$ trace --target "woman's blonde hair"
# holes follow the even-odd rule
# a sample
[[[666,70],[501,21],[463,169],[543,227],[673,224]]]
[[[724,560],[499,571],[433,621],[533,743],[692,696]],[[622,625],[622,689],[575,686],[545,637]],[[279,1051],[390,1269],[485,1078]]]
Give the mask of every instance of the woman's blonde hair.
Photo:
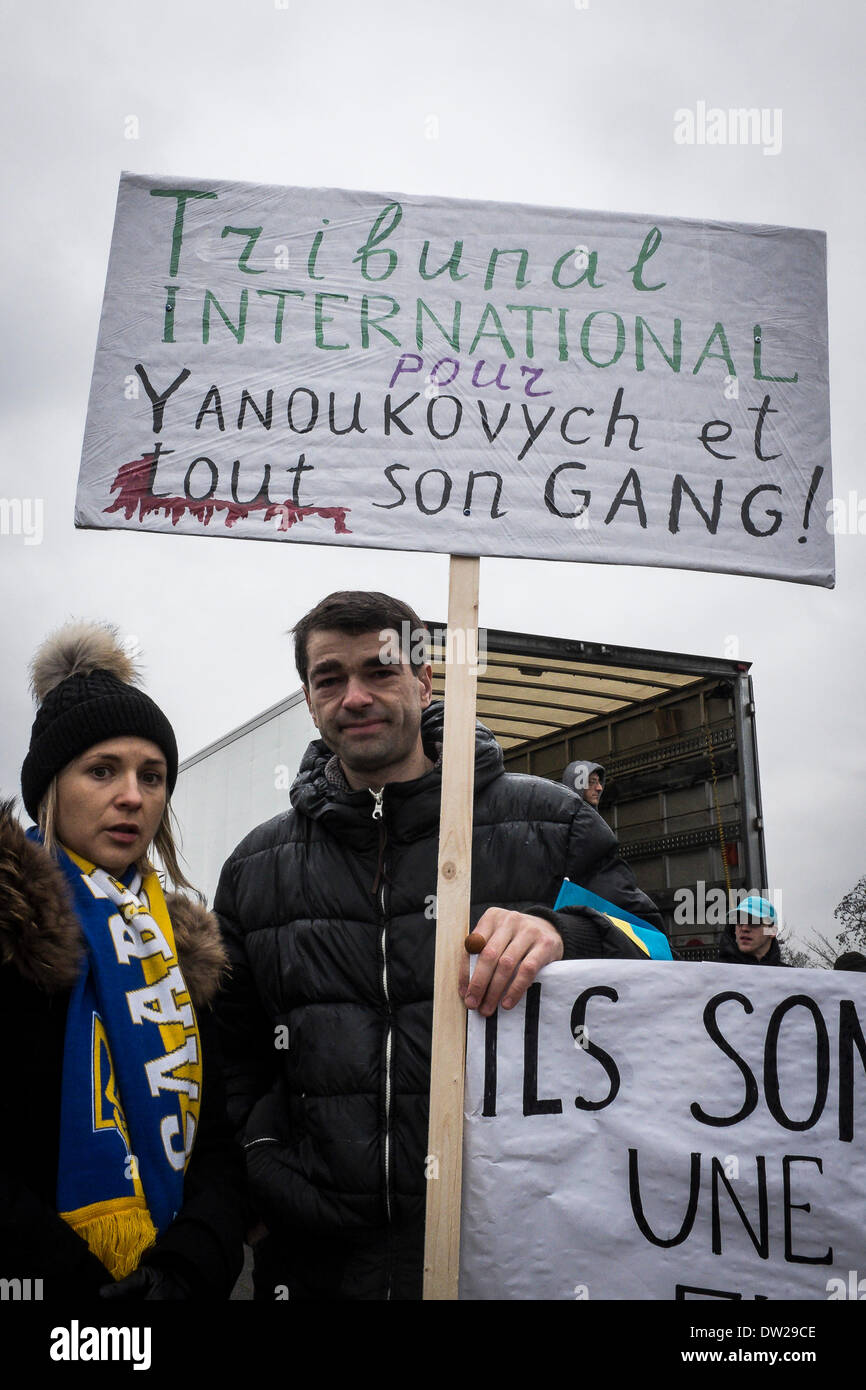
[[[164,866],[166,877],[174,888],[187,890],[202,902],[203,896],[187,879],[180,867],[178,850],[175,839],[178,830],[176,818],[167,797],[159,825],[151,846]],[[44,847],[53,854],[58,846],[56,832],[57,800],[57,775],[51,781],[40,803],[38,810],[38,826],[43,838]],[[145,853],[136,862],[136,868],[143,875],[155,869]]]

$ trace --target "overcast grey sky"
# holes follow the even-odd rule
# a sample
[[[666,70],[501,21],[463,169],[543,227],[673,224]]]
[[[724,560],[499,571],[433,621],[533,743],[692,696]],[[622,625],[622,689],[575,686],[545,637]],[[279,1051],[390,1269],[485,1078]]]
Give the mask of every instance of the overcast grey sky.
[[[862,494],[862,450],[863,194],[862,10],[841,0],[729,0],[723,5],[691,0],[557,0],[422,4],[347,0],[151,0],[147,3],[4,4],[4,351],[0,497],[43,500],[44,538],[0,534],[4,641],[0,789],[15,793],[34,711],[26,689],[26,664],[44,634],[70,616],[106,617],[143,647],[147,688],[171,715],[184,757],[297,688],[285,630],[318,598],[336,587],[377,587],[398,593],[427,614],[446,614],[448,557],[72,529],[73,500],[120,169],[152,174],[367,189],[818,228],[828,235],[831,404],[835,495]],[[487,559],[481,565],[481,621],[488,626],[722,656],[737,652],[753,664],[770,874],[793,928],[831,927],[834,905],[866,870],[863,604],[866,593],[865,535],[837,535],[837,589],[679,571]],[[685,146],[674,141],[675,111],[699,104],[781,111],[781,149],[768,157],[759,146]]]

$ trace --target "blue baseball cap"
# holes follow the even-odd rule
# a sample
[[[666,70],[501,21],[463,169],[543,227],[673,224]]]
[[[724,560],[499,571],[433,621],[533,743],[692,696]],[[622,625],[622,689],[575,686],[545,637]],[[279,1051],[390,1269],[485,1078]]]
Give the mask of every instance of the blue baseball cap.
[[[754,924],[761,923],[776,925],[777,921],[777,914],[774,906],[767,900],[756,895],[750,895],[739,903],[728,913],[728,922],[735,922],[745,917]]]

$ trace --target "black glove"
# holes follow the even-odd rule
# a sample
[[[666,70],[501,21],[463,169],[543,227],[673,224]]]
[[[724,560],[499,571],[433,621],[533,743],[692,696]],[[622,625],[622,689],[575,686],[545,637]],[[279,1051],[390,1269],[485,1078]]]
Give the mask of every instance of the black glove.
[[[185,1278],[175,1271],[148,1265],[141,1265],[134,1272],[117,1282],[105,1285],[100,1288],[100,1297],[104,1299],[124,1299],[132,1301],[154,1301],[185,1300],[191,1298],[192,1294],[190,1286]]]

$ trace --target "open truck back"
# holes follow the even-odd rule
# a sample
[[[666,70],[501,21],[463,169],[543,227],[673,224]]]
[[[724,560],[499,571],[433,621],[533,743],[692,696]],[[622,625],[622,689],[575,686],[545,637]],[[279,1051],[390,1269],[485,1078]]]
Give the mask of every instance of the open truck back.
[[[766,891],[767,881],[750,663],[542,636],[481,629],[477,652],[453,651],[478,665],[477,717],[493,731],[503,747],[507,769],[560,780],[567,765],[577,758],[603,763],[607,776],[599,811],[618,836],[621,851],[640,885],[659,906],[676,949],[691,959],[713,958],[726,905],[751,890]],[[212,898],[222,862],[249,829],[288,807],[288,791],[307,743],[316,733],[300,690],[182,763],[173,802],[182,827],[184,851],[192,880]],[[435,697],[443,696],[446,628],[431,623]]]

